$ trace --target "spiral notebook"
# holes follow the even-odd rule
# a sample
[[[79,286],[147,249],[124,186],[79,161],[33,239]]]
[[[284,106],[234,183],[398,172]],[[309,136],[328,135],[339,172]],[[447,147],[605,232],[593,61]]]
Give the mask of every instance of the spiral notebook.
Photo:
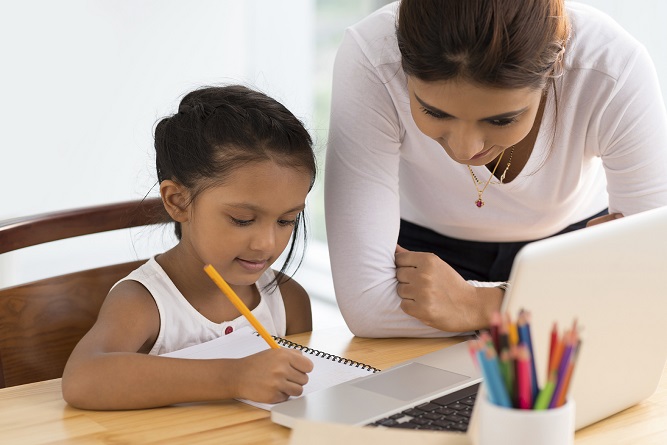
[[[301,396],[380,371],[374,367],[354,361],[295,343],[283,338],[273,336],[280,346],[302,351],[314,364],[313,370],[308,374],[309,380],[305,387]],[[204,343],[162,355],[166,357],[198,359],[241,358],[269,349],[268,345],[251,327],[244,327],[229,334]],[[243,399],[237,399],[243,402],[269,411],[275,404],[260,403]]]

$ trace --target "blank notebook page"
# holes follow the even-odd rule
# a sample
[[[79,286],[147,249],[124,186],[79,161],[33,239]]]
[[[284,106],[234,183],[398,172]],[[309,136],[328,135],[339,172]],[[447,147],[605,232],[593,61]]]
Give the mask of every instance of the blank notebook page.
[[[314,368],[308,375],[309,381],[304,387],[303,395],[323,389],[360,377],[369,375],[376,371],[374,368],[322,352],[300,346],[280,338],[276,339],[281,346],[296,349],[303,349],[303,353],[313,362]],[[167,357],[191,359],[213,359],[226,358],[231,359],[245,357],[269,349],[268,344],[254,331],[249,327],[244,327],[231,333],[207,342],[176,351],[161,355]],[[238,399],[243,402],[269,411],[274,404],[260,403],[244,399]]]

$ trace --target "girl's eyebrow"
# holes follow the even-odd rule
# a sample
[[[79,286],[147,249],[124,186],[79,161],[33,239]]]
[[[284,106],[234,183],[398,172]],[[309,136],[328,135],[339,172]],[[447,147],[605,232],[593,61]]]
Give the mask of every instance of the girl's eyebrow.
[[[528,106],[521,109],[479,119],[482,121],[490,121],[506,119],[514,118],[522,114],[528,110]],[[417,94],[413,93],[415,98],[420,104],[421,106],[430,111],[443,116],[443,117],[447,117],[456,118],[456,117],[444,111],[430,105],[423,101]]]

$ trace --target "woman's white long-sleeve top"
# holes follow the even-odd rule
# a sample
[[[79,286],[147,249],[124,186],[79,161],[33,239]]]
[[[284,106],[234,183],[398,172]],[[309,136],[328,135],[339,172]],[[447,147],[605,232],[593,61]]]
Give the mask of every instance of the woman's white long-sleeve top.
[[[477,192],[467,167],[451,160],[438,143],[421,133],[411,117],[405,75],[402,70],[395,34],[397,4],[388,5],[347,30],[337,56],[334,69],[331,123],[326,160],[325,193],[327,234],[337,302],[349,327],[357,335],[375,337],[452,335],[427,326],[401,311],[395,274],[394,254],[401,218],[451,237],[470,240],[503,242],[532,240],[547,237],[608,207],[610,211],[628,215],[667,204],[667,117],[655,69],[646,49],[606,15],[586,5],[567,3],[567,8],[573,31],[565,52],[564,73],[556,80],[556,95],[549,89],[543,118],[533,152],[519,176],[508,184],[491,184],[484,193],[484,208],[476,208]],[[472,167],[478,178],[489,178],[489,172],[484,166]]]

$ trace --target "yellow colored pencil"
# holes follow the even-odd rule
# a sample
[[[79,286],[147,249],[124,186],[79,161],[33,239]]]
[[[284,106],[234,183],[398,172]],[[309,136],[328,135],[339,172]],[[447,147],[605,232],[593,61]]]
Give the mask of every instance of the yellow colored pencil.
[[[268,344],[271,348],[276,349],[280,348],[279,346],[259,321],[254,316],[248,308],[219,274],[212,265],[209,264],[204,267],[204,270],[231,302],[246,318]]]

